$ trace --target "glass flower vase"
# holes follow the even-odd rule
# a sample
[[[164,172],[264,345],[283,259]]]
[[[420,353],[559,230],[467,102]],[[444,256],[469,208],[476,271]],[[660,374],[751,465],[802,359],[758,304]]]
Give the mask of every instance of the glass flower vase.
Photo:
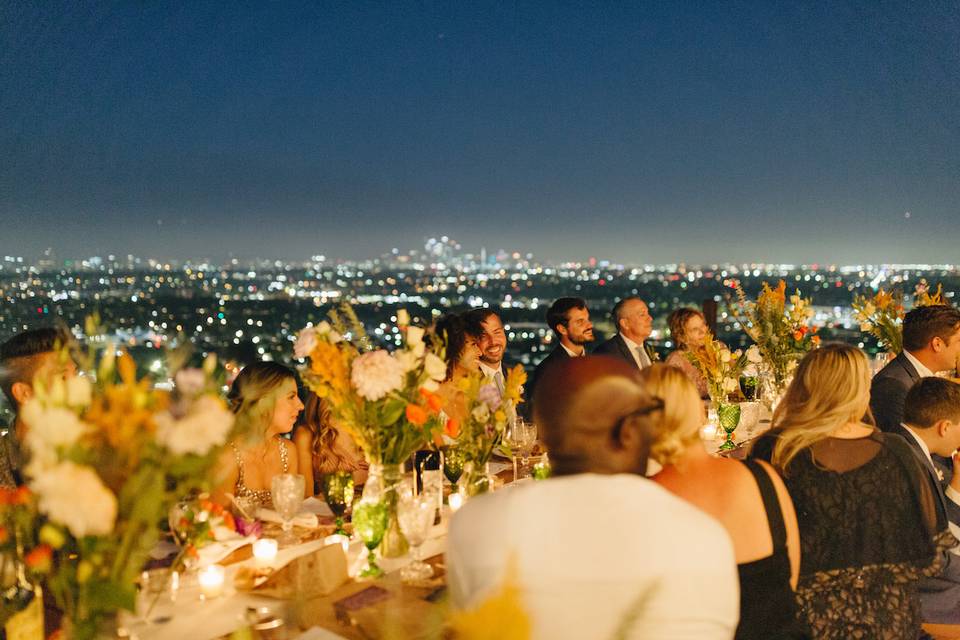
[[[398,506],[400,485],[403,479],[403,468],[401,464],[391,464],[371,463],[367,480],[364,487],[362,499],[369,500],[381,500],[386,507],[388,516],[387,528],[380,545],[380,553],[382,557],[390,558],[403,556],[408,552],[409,546],[401,531],[398,515]]]

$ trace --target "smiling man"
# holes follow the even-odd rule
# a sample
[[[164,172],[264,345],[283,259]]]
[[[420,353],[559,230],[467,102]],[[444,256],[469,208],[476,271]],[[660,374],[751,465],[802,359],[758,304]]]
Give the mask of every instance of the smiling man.
[[[532,417],[533,407],[532,399],[537,382],[547,370],[555,364],[573,358],[587,356],[586,345],[594,340],[593,326],[590,320],[589,310],[584,299],[572,297],[564,297],[556,300],[547,311],[547,323],[553,332],[559,343],[553,351],[537,365],[527,389],[527,417]]]
[[[465,332],[475,339],[481,352],[479,368],[486,378],[494,380],[501,395],[504,391],[505,375],[504,357],[506,352],[507,338],[501,318],[493,310],[486,308],[477,308],[464,313]]]

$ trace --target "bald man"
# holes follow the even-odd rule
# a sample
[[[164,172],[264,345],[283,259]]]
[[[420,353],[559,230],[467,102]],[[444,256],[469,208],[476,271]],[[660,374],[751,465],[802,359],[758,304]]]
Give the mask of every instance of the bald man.
[[[447,552],[448,584],[455,607],[472,607],[502,588],[509,564],[515,567],[514,581],[532,625],[532,638],[676,638],[729,640],[735,633],[739,609],[738,580],[731,542],[720,524],[640,475],[645,469],[652,431],[663,403],[647,394],[639,380],[636,367],[616,358],[593,356],[559,362],[544,373],[536,392],[536,413],[535,417],[549,452],[555,475],[546,481],[526,483],[472,499],[451,521]]]
[[[641,370],[652,365],[651,351],[647,349],[645,342],[652,332],[652,319],[647,304],[638,297],[630,297],[620,300],[614,307],[612,314],[613,323],[617,327],[618,333],[597,347],[593,353],[597,355],[607,355],[621,358]]]

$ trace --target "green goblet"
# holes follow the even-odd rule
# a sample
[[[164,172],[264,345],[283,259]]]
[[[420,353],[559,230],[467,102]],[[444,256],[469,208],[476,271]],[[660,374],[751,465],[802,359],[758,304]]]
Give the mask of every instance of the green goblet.
[[[465,461],[465,454],[455,446],[450,446],[442,448],[444,474],[451,484],[456,485],[463,472]]]
[[[739,423],[741,415],[741,408],[739,404],[722,402],[717,404],[717,417],[719,424],[726,434],[726,438],[719,448],[720,451],[727,451],[735,449],[737,446],[733,440],[733,433],[736,429]]]
[[[353,508],[353,520],[354,530],[364,543],[369,552],[368,559],[368,566],[359,576],[371,579],[383,575],[383,570],[376,564],[375,550],[380,544],[386,531],[388,520],[388,508],[384,501],[365,501],[361,499]]]
[[[354,492],[354,481],[352,472],[346,471],[338,471],[324,475],[321,480],[321,490],[327,504],[336,517],[335,523],[337,527],[334,534],[347,534],[343,527],[344,521],[343,517],[353,500]]]

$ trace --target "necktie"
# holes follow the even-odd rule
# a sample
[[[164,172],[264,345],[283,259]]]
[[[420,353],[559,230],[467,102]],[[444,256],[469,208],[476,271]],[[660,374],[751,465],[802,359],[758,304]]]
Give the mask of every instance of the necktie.
[[[505,388],[503,376],[502,371],[498,369],[495,374],[494,377],[498,390],[501,396],[502,396]]]
[[[641,368],[645,368],[650,366],[651,364],[649,357],[646,353],[643,345],[639,345],[637,348],[638,355]]]

